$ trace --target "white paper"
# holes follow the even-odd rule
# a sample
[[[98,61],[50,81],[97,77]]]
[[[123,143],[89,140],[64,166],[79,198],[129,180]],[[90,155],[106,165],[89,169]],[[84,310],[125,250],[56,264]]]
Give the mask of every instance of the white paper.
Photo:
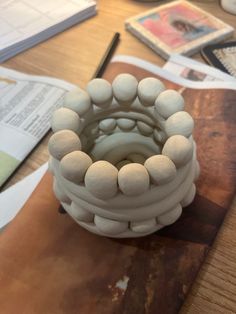
[[[31,174],[20,181],[0,194],[0,230],[10,222],[14,218],[24,205],[46,172],[48,168],[48,163],[46,163]]]
[[[196,81],[236,81],[234,77],[223,72],[215,68],[196,61],[190,58],[185,57],[181,55],[173,54],[165,64],[162,68],[174,74],[189,80]]]
[[[96,2],[92,0],[49,0],[45,1],[39,0],[0,0],[0,61],[3,61],[16,54],[40,42],[89,17],[96,13]]]
[[[0,185],[4,183],[9,176],[43,137],[50,128],[50,122],[53,111],[62,105],[63,98],[66,92],[75,88],[76,86],[61,80],[45,77],[32,76],[14,71],[6,68],[0,67]]]
[[[199,89],[229,89],[236,90],[236,80],[234,79],[231,81],[206,81],[208,82],[202,81],[194,81],[187,79],[186,79],[168,71],[154,64],[139,58],[131,56],[123,55],[116,55],[116,56],[112,58],[111,62],[122,62],[137,66],[144,69],[148,71],[172,82],[183,86],[185,87]]]

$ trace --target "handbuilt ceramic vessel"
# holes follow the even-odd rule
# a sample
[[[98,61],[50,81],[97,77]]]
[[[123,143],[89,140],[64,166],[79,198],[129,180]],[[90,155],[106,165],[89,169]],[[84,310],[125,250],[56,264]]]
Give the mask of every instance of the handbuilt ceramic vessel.
[[[78,224],[90,231],[99,235],[121,238],[145,236],[173,223],[181,216],[182,208],[188,206],[194,199],[196,188],[194,183],[199,174],[199,165],[196,159],[196,145],[192,136],[194,122],[192,118],[184,109],[184,100],[180,93],[174,90],[168,90],[160,80],[151,77],[145,78],[139,82],[135,77],[129,74],[119,74],[111,84],[103,79],[94,79],[88,83],[86,91],[79,89],[74,90],[65,95],[64,106],[54,112],[51,125],[54,133],[49,140],[49,147],[50,157],[49,167],[54,176],[54,192],[64,208]]]

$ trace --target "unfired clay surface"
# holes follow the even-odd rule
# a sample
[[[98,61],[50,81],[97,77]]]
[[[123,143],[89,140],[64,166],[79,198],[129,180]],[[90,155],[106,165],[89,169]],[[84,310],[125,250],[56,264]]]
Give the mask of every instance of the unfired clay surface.
[[[175,222],[181,215],[183,207],[187,206],[193,201],[196,191],[194,181],[198,178],[200,170],[196,157],[196,145],[192,136],[194,122],[192,118],[184,109],[184,100],[181,94],[174,90],[166,90],[162,82],[154,78],[146,78],[138,82],[136,78],[129,74],[119,74],[111,84],[103,79],[94,79],[88,83],[86,91],[77,89],[68,93],[65,98],[64,107],[55,111],[52,120],[52,128],[54,132],[49,141],[50,163],[50,169],[54,176],[54,190],[56,195],[69,215],[80,225],[90,231],[104,236],[117,237],[137,237],[147,235]]]

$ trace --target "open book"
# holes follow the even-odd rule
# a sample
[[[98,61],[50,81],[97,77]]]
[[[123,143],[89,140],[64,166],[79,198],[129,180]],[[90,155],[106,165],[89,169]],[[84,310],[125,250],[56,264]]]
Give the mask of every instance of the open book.
[[[31,47],[80,22],[88,18],[96,13],[96,2],[92,0],[65,0],[33,1],[29,0],[21,1],[14,0],[10,1],[6,0],[1,0],[0,5],[0,63],[15,55]]]
[[[109,313],[177,313],[187,294],[213,242],[234,195],[236,173],[235,168],[236,144],[233,137],[236,132],[236,107],[233,105],[236,99],[236,89],[235,82],[194,82],[181,78],[177,81],[178,77],[146,61],[126,56],[116,56],[109,65],[103,77],[111,82],[118,73],[128,72],[140,79],[149,76],[157,77],[164,81],[166,87],[181,90],[186,102],[186,109],[195,119],[195,132],[194,136],[198,146],[198,157],[201,167],[201,174],[197,184],[198,195],[193,203],[185,209],[181,218],[174,224],[152,235],[137,239],[111,239],[94,235],[81,228],[67,215],[58,215],[57,210],[59,205],[52,192],[52,178],[50,174],[46,174],[22,210],[2,233],[0,240],[1,257],[0,262],[0,300],[1,308],[4,313],[13,313],[19,311],[33,313],[42,313],[49,309],[52,313],[72,313],[78,311],[82,313]]]

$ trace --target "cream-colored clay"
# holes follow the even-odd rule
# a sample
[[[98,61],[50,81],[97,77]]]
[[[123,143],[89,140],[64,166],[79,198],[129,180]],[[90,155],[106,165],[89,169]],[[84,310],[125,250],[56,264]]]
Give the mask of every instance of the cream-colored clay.
[[[116,126],[116,120],[112,118],[108,118],[106,119],[105,119],[101,121],[100,120],[99,127],[103,132],[111,132]]]
[[[167,156],[159,155],[154,155],[147,159],[144,165],[148,172],[153,183],[158,185],[165,184],[171,181],[175,178],[176,174],[176,168],[174,164]]]
[[[181,202],[182,207],[185,207],[191,204],[195,196],[196,192],[196,188],[195,184],[192,184],[190,188],[184,197]]]
[[[136,163],[132,163],[124,166],[121,168],[118,174],[118,181],[119,187],[124,194],[128,196],[133,196],[138,195],[143,193],[149,189],[149,176],[147,171],[144,166],[141,165]]]
[[[80,206],[79,207],[76,203],[72,202],[70,207],[69,208],[69,212],[74,219],[84,222],[90,222],[90,223],[94,221],[94,215],[88,211],[84,209]]]
[[[71,203],[71,200],[70,199],[64,191],[63,188],[60,187],[58,182],[57,182],[54,177],[53,184],[53,190],[58,200],[60,200],[62,202],[69,203],[67,204]]]
[[[149,230],[153,228],[157,225],[156,219],[154,218],[151,219],[138,222],[131,222],[130,225],[130,229],[135,232],[140,233],[145,233]]]
[[[154,138],[156,142],[162,143],[166,143],[164,142],[167,140],[167,136],[165,132],[161,130],[155,129],[154,128],[153,134],[153,138]]]
[[[181,94],[174,90],[165,90],[158,96],[155,102],[155,108],[160,115],[165,119],[169,117],[173,114],[184,109],[184,100]]]
[[[129,74],[120,74],[113,80],[112,84],[103,79],[95,79],[88,83],[86,92],[79,89],[70,92],[65,96],[64,107],[55,112],[52,121],[53,134],[49,141],[50,169],[54,177],[54,190],[63,207],[80,226],[95,234],[117,238],[145,236],[175,222],[180,216],[182,212],[182,207],[188,206],[193,200],[196,192],[195,181],[199,175],[200,170],[196,155],[197,148],[192,135],[193,127],[193,118],[184,109],[184,99],[176,90],[164,90],[164,84],[155,78],[145,78],[138,83],[137,79]]]
[[[92,159],[85,153],[81,151],[73,151],[62,158],[60,165],[60,169],[61,173],[66,179],[75,183],[79,183],[83,182],[85,174],[87,170],[92,164]]]
[[[114,235],[119,234],[127,230],[128,228],[128,224],[127,222],[123,222],[107,219],[106,218],[95,215],[95,217],[94,222],[98,229],[99,230],[104,233],[108,235]]]
[[[166,213],[159,216],[158,217],[157,219],[159,223],[165,226],[165,225],[169,225],[174,223],[180,216],[182,212],[182,208],[180,204],[177,205],[177,206]]]
[[[189,137],[192,133],[194,125],[194,122],[192,118],[187,112],[183,111],[179,111],[170,116],[166,121],[165,126],[165,131],[166,133],[169,137],[173,135],[182,135],[186,137]]]
[[[134,99],[137,95],[137,89],[138,83],[137,79],[133,76],[129,74],[119,74],[114,80],[112,84],[113,93],[118,102],[125,103],[129,103],[134,100]]]
[[[59,160],[60,160],[67,154],[76,150],[81,150],[81,143],[79,138],[75,132],[68,130],[62,130],[53,134],[50,139],[49,142],[48,146],[49,152],[53,157]]]
[[[153,106],[155,102],[156,99],[161,92],[164,91],[165,87],[163,83],[159,80],[155,78],[151,77],[147,77],[149,78],[145,78],[139,82],[138,87],[138,96],[140,100],[141,103],[145,106]]]
[[[107,81],[103,79],[99,78],[97,78],[90,81],[87,86],[87,91],[89,94],[94,104],[100,107],[107,107],[111,102],[113,97],[111,84]]]
[[[116,194],[118,189],[117,184],[118,171],[116,167],[106,161],[98,161],[94,163],[93,163],[88,169],[85,176],[85,185],[88,190],[96,197],[103,199],[111,198],[112,197]]]
[[[69,92],[65,95],[64,103],[64,107],[68,108],[72,110],[78,114],[79,116],[83,116],[84,114],[88,112],[91,107],[91,100],[88,94],[84,91],[80,89],[76,89]]]
[[[137,124],[138,129],[140,132],[142,134],[146,136],[152,134],[153,130],[154,129],[147,124],[141,121],[138,121]]]
[[[133,198],[125,195],[119,191],[115,197],[105,200],[97,199],[89,192],[85,186],[80,185],[78,190],[78,185],[72,182],[65,179],[60,173],[60,163],[57,159],[53,159],[53,167],[57,177],[58,182],[64,187],[64,190],[72,193],[76,196],[75,201],[82,199],[89,205],[93,205],[92,206],[91,210],[96,206],[102,207],[107,210],[116,209],[119,211],[126,211],[129,207],[129,209],[133,210],[139,207],[143,209],[145,215],[145,207],[146,207],[152,204],[156,204],[162,200],[168,198],[172,195],[174,198],[174,194],[182,192],[183,187],[182,184],[184,184],[184,189],[183,194],[178,195],[179,203],[185,195],[193,182],[195,169],[195,159],[186,165],[178,169],[176,177],[170,182],[164,185],[158,186],[152,186],[145,194],[145,199],[143,195],[138,195]]]
[[[75,132],[78,132],[80,123],[80,119],[77,113],[76,112],[71,110],[72,109],[64,108],[58,108],[53,114],[52,120],[51,123],[51,127],[54,133],[55,132],[62,130],[67,129],[71,130]]]
[[[135,121],[130,119],[124,118],[119,118],[121,119],[117,119],[117,124],[121,130],[122,129],[124,131],[130,131],[134,128],[135,124]]]
[[[173,161],[177,168],[182,166],[188,162],[192,157],[193,151],[193,146],[191,142],[188,139],[181,135],[175,135],[168,138],[168,139],[164,145],[162,152],[163,155],[167,156]]]

